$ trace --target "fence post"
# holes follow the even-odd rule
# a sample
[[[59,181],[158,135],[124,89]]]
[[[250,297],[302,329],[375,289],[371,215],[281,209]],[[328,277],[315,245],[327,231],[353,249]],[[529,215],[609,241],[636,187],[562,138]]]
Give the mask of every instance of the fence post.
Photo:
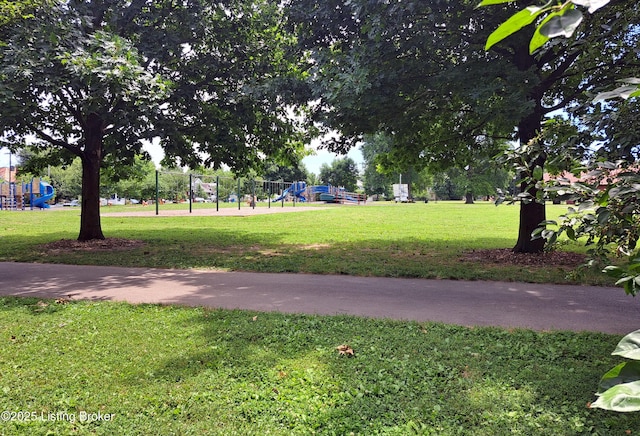
[[[155,177],[155,214],[158,215],[159,213],[159,172],[160,171],[156,170]]]
[[[252,182],[252,200],[251,198],[252,209],[255,209],[256,205],[256,183],[255,178]]]
[[[193,193],[193,183],[192,178],[193,176],[190,172],[189,177],[189,213],[192,213],[192,209]]]
[[[297,195],[296,195],[298,188],[298,182],[296,181],[294,181],[292,185],[293,199],[293,207],[297,206],[296,205]]]

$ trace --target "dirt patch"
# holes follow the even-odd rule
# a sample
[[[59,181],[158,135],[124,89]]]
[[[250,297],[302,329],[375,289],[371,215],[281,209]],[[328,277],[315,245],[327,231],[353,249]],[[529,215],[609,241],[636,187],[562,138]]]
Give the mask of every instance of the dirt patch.
[[[556,251],[539,253],[515,253],[510,249],[485,249],[466,252],[460,257],[462,261],[496,264],[511,265],[536,266],[546,266],[550,267],[559,266],[565,266],[576,267],[586,262],[586,256],[582,254],[567,252]]]
[[[119,238],[107,238],[103,240],[77,241],[79,240],[64,239],[45,244],[42,246],[46,251],[54,253],[58,252],[89,251],[119,251],[135,249],[144,245],[144,241]]]
[[[160,209],[157,216],[154,209],[144,208],[146,209],[132,208],[131,210],[122,212],[102,212],[100,216],[107,217],[149,217],[202,216],[229,216],[244,217],[257,215],[301,212],[328,209],[326,207],[304,206],[292,206],[282,207],[275,205],[272,207],[256,207],[255,209],[248,207],[244,207],[241,209],[224,207],[218,210],[211,208],[194,209],[190,213],[187,206],[185,209]]]

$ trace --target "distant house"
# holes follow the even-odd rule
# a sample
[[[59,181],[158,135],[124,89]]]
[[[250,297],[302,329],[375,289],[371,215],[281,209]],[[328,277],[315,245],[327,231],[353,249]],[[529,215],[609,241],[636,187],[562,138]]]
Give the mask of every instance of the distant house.
[[[16,177],[16,168],[15,166],[11,166],[11,170],[9,167],[0,167],[0,181],[9,182],[15,181]]]
[[[546,182],[553,180],[559,181],[565,184],[582,183],[591,184],[596,181],[594,178],[587,173],[582,173],[577,177],[571,173],[566,171],[558,175],[551,175],[545,172],[543,179]],[[634,167],[636,168],[620,169],[614,169],[609,172],[608,176],[599,180],[598,188],[601,190],[605,190],[609,184],[612,178],[614,178],[623,171],[632,171],[640,173],[640,167]]]
[[[196,177],[193,182],[193,188],[194,192],[199,192],[197,193],[203,194],[209,198],[215,199],[216,193],[216,183],[208,183],[202,182],[202,180]]]

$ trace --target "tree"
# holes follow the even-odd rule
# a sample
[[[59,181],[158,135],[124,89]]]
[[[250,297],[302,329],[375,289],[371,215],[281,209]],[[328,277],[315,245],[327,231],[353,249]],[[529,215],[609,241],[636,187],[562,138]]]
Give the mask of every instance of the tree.
[[[72,163],[64,167],[51,167],[49,171],[51,184],[54,188],[57,199],[76,199],[80,198],[82,191],[82,167],[79,159],[74,159]]]
[[[349,157],[338,159],[334,159],[330,166],[326,163],[321,165],[319,177],[321,183],[328,184],[335,186],[342,187],[347,191],[354,192],[357,188],[357,182],[359,173],[355,161]]]
[[[271,166],[267,167],[263,174],[264,179],[270,181],[276,181],[280,180],[292,182],[299,181],[306,181],[308,178],[308,171],[304,164],[301,162],[296,166],[281,166],[273,163]]]
[[[433,173],[433,189],[438,198],[445,200],[459,200],[464,198],[466,204],[473,204],[476,198],[480,196],[487,197],[494,196],[501,192],[508,190],[510,182],[513,178],[513,173],[498,165],[494,162],[488,159],[479,159],[475,163],[462,167],[450,167],[445,170],[437,171]]]
[[[485,42],[490,31],[498,27],[516,8],[511,4],[500,10],[475,10],[475,2],[459,1],[424,2],[338,1],[291,0],[290,12],[296,19],[300,43],[313,60],[309,68],[318,100],[316,118],[342,133],[341,143],[328,144],[335,149],[345,149],[353,145],[365,133],[385,132],[396,137],[389,159],[395,163],[422,165],[466,166],[474,154],[486,147],[493,147],[492,140],[515,139],[523,146],[534,145],[547,115],[562,108],[572,108],[577,102],[589,100],[588,92],[596,92],[610,77],[633,69],[637,34],[627,29],[639,6],[629,1],[622,2],[604,16],[585,20],[585,31],[570,43],[551,43],[532,54],[528,50],[532,33],[514,33],[485,52]],[[540,196],[536,178],[542,172],[553,149],[541,148],[528,154],[529,158],[520,175],[522,193],[519,234],[514,250],[521,252],[537,252],[543,249],[545,241],[531,240],[531,233],[545,218],[545,204],[534,200]],[[604,25],[608,30],[602,35],[588,31]]]
[[[82,162],[82,207],[79,240],[103,239],[99,209],[101,166],[124,168],[141,152],[142,141],[159,137],[165,152],[165,162],[196,167],[199,163],[218,168],[224,163],[239,173],[261,165],[265,159],[287,162],[302,149],[300,123],[288,105],[296,91],[285,86],[288,78],[297,75],[295,67],[288,59],[285,47],[292,42],[282,31],[279,7],[268,2],[241,0],[215,4],[199,0],[187,3],[130,1],[72,0],[38,8],[31,19],[13,23],[6,28],[7,44],[1,51],[0,84],[0,129],[4,134],[4,144],[16,150],[35,137],[30,146],[47,151],[45,162],[69,163],[76,155]]]
[[[368,194],[381,194],[388,198],[393,198],[392,185],[401,182],[408,185],[410,197],[415,199],[419,197],[426,198],[430,197],[430,189],[432,185],[432,178],[427,169],[418,171],[411,165],[401,162],[394,162],[389,155],[394,148],[392,144],[394,137],[383,133],[378,133],[373,135],[364,135],[361,149],[365,166],[363,177],[364,190]]]
[[[31,0],[19,0],[15,1],[9,0],[0,0],[0,33],[3,27],[13,23],[17,21],[27,19],[31,17],[31,13],[38,7],[42,5],[45,1]],[[0,42],[2,39],[0,36]]]
[[[155,177],[156,169],[154,163],[141,156],[136,156],[132,165],[128,167],[128,174],[120,174],[120,171],[113,171],[121,168],[116,166],[108,167],[102,172],[101,179],[101,191],[104,197],[108,197],[115,194],[123,198],[132,199],[150,199],[155,197],[156,186]]]
[[[526,159],[520,167],[521,199],[520,228],[515,251],[541,251],[544,245],[544,239],[531,239],[531,235],[546,218],[542,192],[539,188],[543,171],[549,157],[554,153],[558,156],[557,143],[546,144],[540,139],[545,116],[560,109],[568,110],[585,107],[595,91],[604,86],[615,76],[636,68],[635,49],[637,42],[637,33],[630,30],[629,25],[637,14],[637,5],[630,2],[620,2],[619,6],[598,17],[590,16],[584,23],[584,29],[568,42],[554,41],[544,45],[550,38],[542,34],[538,28],[516,34],[510,33],[500,39],[489,37],[485,48],[492,48],[523,71],[531,70],[535,72],[536,80],[526,96],[532,105],[532,110],[518,122],[518,133],[520,146]],[[565,8],[560,11],[552,13],[542,21],[541,26],[551,25],[558,20],[573,28],[581,21],[575,22],[576,11],[571,8]],[[525,16],[525,25],[533,22],[545,9],[532,7],[519,14],[520,19]],[[591,142],[587,138],[587,143],[583,145],[582,150],[587,149]],[[499,34],[503,23],[492,35]],[[593,30],[608,29],[603,32]]]
[[[398,177],[398,173],[394,172],[384,171],[377,158],[391,150],[390,138],[386,135],[380,133],[371,135],[364,135],[364,140],[361,146],[361,150],[365,166],[363,177],[363,184],[366,193],[370,195],[383,195],[387,198],[392,198],[392,193],[391,188],[394,183],[397,183]]]
[[[626,104],[597,105],[593,112],[585,111],[585,105],[580,106],[587,128],[604,134],[602,146],[598,149],[587,167],[590,171],[574,175],[583,179],[573,183],[566,179],[560,179],[547,187],[546,191],[561,198],[570,199],[580,207],[569,209],[568,213],[561,217],[559,230],[546,229],[543,225],[535,232],[536,237],[548,239],[552,243],[557,242],[558,234],[564,232],[572,241],[586,236],[587,245],[595,244],[595,249],[590,250],[594,257],[608,252],[610,247],[614,247],[617,253],[628,258],[628,266],[608,266],[602,271],[617,279],[616,285],[623,286],[627,294],[635,296],[640,290],[640,253],[637,249],[640,223],[640,210],[637,203],[640,198],[640,174],[638,170],[638,159],[640,136],[633,126],[636,119],[632,114],[637,114],[640,78],[626,78],[621,81],[626,85],[596,95],[595,101],[615,98],[632,99]],[[639,352],[640,330],[636,330],[623,338],[612,354],[630,359],[613,368],[602,377],[597,395],[598,399],[590,407],[623,412],[640,411],[640,377]],[[554,5],[550,3],[536,11],[536,15],[547,14],[538,24],[530,45],[531,52],[557,35],[571,37],[582,21],[583,15],[574,5],[588,7],[590,14],[607,4],[609,0],[571,0],[562,4]],[[498,28],[491,36],[487,44],[498,42],[533,21],[528,10],[517,13]],[[637,23],[632,23],[631,33],[637,33]],[[626,128],[620,129],[615,126],[620,120]],[[619,159],[616,163],[605,160],[612,157]],[[520,23],[518,16],[528,18]],[[558,224],[553,221],[544,224]],[[482,2],[488,4],[496,2]]]

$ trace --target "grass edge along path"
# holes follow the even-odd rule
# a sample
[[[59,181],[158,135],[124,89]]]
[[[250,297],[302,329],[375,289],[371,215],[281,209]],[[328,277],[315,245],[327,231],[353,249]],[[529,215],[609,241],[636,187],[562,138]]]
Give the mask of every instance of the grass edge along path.
[[[126,251],[94,249],[57,249],[54,243],[61,239],[74,240],[79,210],[16,212],[0,212],[0,261],[51,262],[61,263],[170,268],[196,268],[264,272],[282,272],[371,276],[484,280],[529,281],[554,283],[609,284],[608,279],[597,270],[576,273],[574,265],[552,264],[509,264],[487,262],[480,256],[462,257],[466,253],[486,249],[508,248],[514,243],[519,209],[515,206],[495,206],[489,202],[472,205],[450,202],[424,204],[398,204],[388,203],[353,206],[323,207],[303,212],[240,217],[224,216],[178,216],[122,217],[106,216],[102,220],[106,236],[141,241],[140,245]],[[565,206],[550,206],[549,217],[564,212]],[[585,247],[575,244],[565,246],[563,250],[585,252]],[[136,210],[140,208],[110,208],[109,211]]]

